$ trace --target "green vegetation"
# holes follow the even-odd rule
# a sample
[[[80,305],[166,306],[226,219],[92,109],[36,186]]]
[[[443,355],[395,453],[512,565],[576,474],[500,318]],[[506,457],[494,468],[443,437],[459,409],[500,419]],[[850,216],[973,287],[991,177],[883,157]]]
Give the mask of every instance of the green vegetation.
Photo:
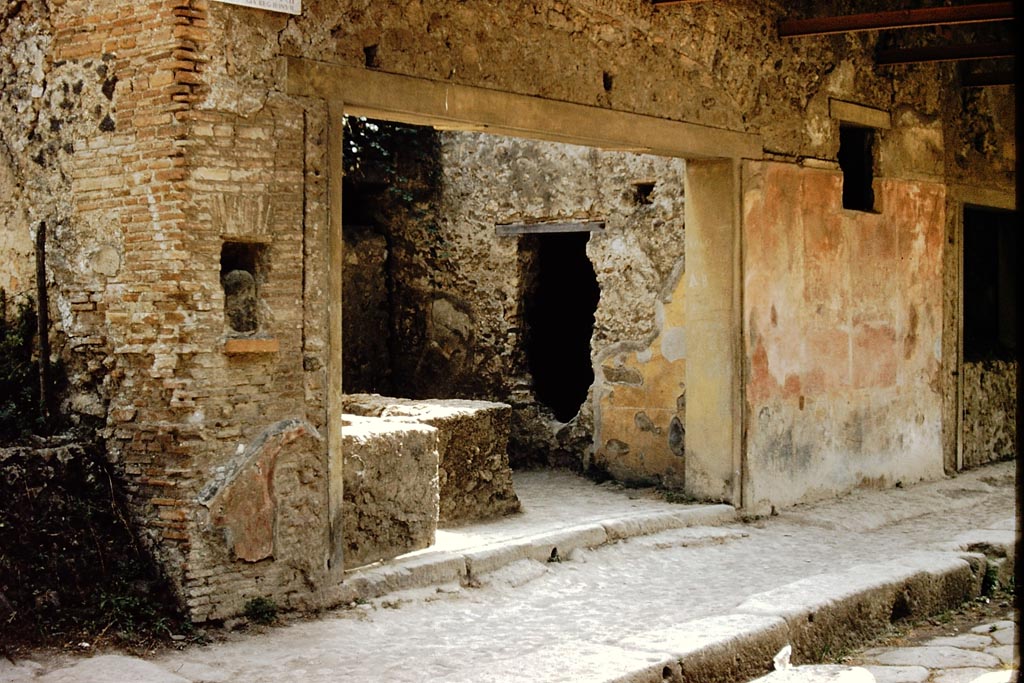
[[[43,429],[40,407],[38,366],[33,356],[37,322],[34,303],[30,298],[12,301],[4,290],[0,290],[0,444],[7,443]]]
[[[243,613],[247,619],[254,623],[262,625],[270,625],[276,621],[278,614],[278,606],[273,600],[261,597],[257,597],[250,600],[245,604]]]
[[[147,648],[169,640],[173,632],[179,641],[194,635],[190,622],[177,612],[177,602],[148,553],[133,534],[125,504],[117,494],[117,486],[99,447],[50,439],[45,450],[17,447],[0,450],[0,498],[4,503],[0,508],[0,590],[8,606],[0,625],[0,640],[10,647],[47,645],[76,647],[84,641],[92,646],[115,643],[132,648]]]

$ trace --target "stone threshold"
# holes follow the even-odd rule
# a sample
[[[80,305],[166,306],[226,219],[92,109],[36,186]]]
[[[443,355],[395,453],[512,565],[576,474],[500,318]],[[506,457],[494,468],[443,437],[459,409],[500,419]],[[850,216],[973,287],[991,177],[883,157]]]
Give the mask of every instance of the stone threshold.
[[[668,530],[694,526],[714,526],[738,521],[737,511],[732,505],[714,504],[661,512],[642,512],[550,530],[510,537],[459,550],[438,550],[429,548],[411,553],[380,563],[348,571],[335,595],[337,604],[365,601],[398,591],[452,583],[471,584],[480,576],[524,559],[545,562],[555,556],[566,556],[574,550],[594,548],[631,537],[646,535]]]

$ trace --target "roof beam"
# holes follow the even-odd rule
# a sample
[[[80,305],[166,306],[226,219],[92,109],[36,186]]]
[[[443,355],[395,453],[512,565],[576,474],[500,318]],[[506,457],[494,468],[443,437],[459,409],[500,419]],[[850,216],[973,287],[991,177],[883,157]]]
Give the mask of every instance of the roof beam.
[[[1012,20],[1014,16],[1013,2],[992,2],[968,5],[884,11],[852,15],[783,20],[778,25],[779,37],[799,37],[863,31],[908,28],[942,25],[955,25]]]
[[[1015,79],[1013,71],[1008,70],[1004,71],[982,72],[964,72],[961,76],[961,85],[964,87],[986,87],[1015,85]]]
[[[876,65],[886,65],[951,61],[961,61],[1013,57],[1016,49],[1013,43],[991,42],[984,43],[889,49],[879,50],[876,55]]]

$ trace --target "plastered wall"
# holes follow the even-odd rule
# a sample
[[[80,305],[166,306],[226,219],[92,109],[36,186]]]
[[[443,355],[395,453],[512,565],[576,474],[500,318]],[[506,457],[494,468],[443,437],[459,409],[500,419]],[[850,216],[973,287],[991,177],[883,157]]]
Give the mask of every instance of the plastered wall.
[[[941,184],[883,179],[876,181],[877,213],[842,209],[840,173],[781,164],[750,162],[744,172],[744,317],[747,363],[747,475],[745,499],[754,510],[831,495],[856,486],[887,486],[941,476],[941,389],[942,267],[945,197]]]

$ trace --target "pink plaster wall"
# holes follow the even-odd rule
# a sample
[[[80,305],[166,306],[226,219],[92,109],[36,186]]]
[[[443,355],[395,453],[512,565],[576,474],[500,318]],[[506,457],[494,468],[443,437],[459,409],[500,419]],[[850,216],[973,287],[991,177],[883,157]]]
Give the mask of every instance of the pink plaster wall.
[[[875,181],[876,213],[849,211],[841,207],[842,176],[839,172],[771,162],[748,162],[744,174],[744,330],[746,358],[746,505],[757,510],[825,497],[862,485],[884,486],[942,476],[940,368],[943,292],[941,272],[945,218],[945,188],[926,182],[884,179]]]

